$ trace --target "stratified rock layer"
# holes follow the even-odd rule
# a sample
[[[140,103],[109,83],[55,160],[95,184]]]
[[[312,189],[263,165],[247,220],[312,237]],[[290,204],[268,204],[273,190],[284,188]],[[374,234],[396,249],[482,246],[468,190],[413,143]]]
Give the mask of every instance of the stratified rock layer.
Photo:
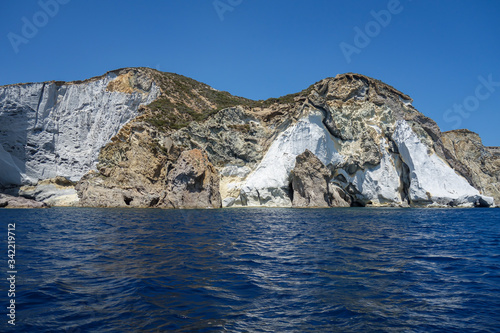
[[[40,180],[35,186],[29,186],[29,185],[20,187],[17,194],[24,197],[45,203],[51,206],[79,206],[79,199],[75,187],[75,183],[61,176],[50,179]]]

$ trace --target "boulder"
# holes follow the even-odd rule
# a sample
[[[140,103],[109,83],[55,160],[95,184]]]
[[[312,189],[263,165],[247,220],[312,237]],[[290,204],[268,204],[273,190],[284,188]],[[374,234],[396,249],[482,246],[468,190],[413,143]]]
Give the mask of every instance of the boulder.
[[[453,207],[492,207],[495,205],[494,200],[494,198],[480,195],[464,195],[452,201],[449,205]]]
[[[343,198],[347,197],[342,189],[334,184],[330,184],[331,173],[327,167],[309,150],[305,150],[304,152],[296,157],[296,164],[291,174],[292,179],[291,184],[293,193],[292,207],[347,207],[351,204]]]
[[[168,174],[167,179],[167,188],[163,196],[160,206],[164,205],[168,207],[179,208],[222,208],[222,203],[219,191],[219,176],[217,171],[209,160],[206,153],[198,149],[194,149],[182,152],[180,156]]]
[[[36,186],[22,186],[17,193],[21,196],[41,202],[44,202],[51,206],[78,206],[79,200],[74,186],[75,184],[66,178],[58,176],[54,178],[39,181]]]
[[[46,203],[40,202],[22,197],[17,197],[9,195],[4,194],[0,194],[0,208],[47,208],[49,207]]]

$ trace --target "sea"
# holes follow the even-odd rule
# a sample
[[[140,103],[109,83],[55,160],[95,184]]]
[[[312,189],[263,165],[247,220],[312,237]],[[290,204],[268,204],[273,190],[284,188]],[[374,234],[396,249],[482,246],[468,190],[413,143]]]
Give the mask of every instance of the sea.
[[[1,257],[0,332],[399,332],[500,332],[500,209],[335,208],[331,209],[254,208],[209,210],[52,208],[37,210],[11,209],[0,210]]]

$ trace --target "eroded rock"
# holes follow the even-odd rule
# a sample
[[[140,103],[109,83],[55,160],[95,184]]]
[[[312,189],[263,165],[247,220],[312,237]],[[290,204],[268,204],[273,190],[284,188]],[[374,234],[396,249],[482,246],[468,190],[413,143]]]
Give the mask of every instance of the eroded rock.
[[[79,206],[79,199],[75,187],[75,183],[64,177],[59,177],[39,181],[35,186],[24,186],[20,187],[18,193],[19,195],[36,201],[43,202],[50,206]]]
[[[359,74],[348,73],[322,80],[299,93],[262,101],[252,101],[215,90],[201,83],[179,75],[141,68],[117,70],[100,77],[80,82],[65,83],[51,82],[0,87],[0,133],[5,133],[0,139],[0,186],[21,185],[22,195],[60,205],[75,197],[70,186],[47,180],[60,175],[78,182],[75,188],[82,206],[192,208],[248,206],[288,207],[292,206],[323,207],[351,205],[372,206],[480,206],[491,205],[489,197],[500,199],[498,148],[482,146],[479,137],[468,132],[455,131],[442,134],[437,124],[414,108],[410,97],[384,83]]]
[[[495,153],[499,147],[484,147],[480,137],[476,133],[466,130],[455,130],[443,133],[442,141],[445,146],[453,157],[464,165],[466,169],[466,173],[478,190],[484,195],[493,197],[496,203],[500,203],[500,155]]]
[[[0,208],[47,208],[49,207],[46,203],[40,202],[22,197],[17,197],[9,195],[4,194],[0,194]]]
[[[164,197],[161,202],[161,205],[171,206],[174,208],[221,208],[222,204],[219,189],[219,176],[217,171],[213,165],[208,160],[207,154],[198,149],[193,149],[182,153],[170,172],[167,178],[167,189]]]
[[[347,207],[351,204],[344,198],[348,198],[340,187],[330,183],[331,173],[329,169],[309,150],[305,150],[305,152],[297,156],[295,167],[291,173],[291,185],[293,192],[293,196],[292,207]]]

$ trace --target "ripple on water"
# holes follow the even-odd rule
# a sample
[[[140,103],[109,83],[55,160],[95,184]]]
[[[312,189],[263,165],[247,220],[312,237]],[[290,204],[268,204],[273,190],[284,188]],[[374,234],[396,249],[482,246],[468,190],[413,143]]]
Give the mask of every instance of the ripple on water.
[[[16,299],[19,303],[16,329],[28,332],[79,332],[156,331],[201,332],[240,331],[265,332],[387,331],[495,331],[499,329],[500,293],[500,210],[388,209],[237,209],[200,211],[112,209],[57,209],[40,211],[24,210],[0,211],[0,221],[5,224],[16,222],[19,248],[17,255],[18,275]],[[8,329],[5,322],[0,324],[1,332]]]

